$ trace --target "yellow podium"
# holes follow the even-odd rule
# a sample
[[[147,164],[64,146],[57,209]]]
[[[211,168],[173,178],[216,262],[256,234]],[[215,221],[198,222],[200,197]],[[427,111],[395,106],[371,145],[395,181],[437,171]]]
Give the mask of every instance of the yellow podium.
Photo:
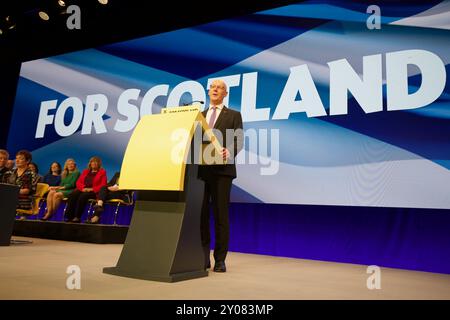
[[[193,106],[164,109],[161,114],[144,116],[137,125],[129,141],[122,164],[120,182],[120,189],[137,190],[137,197],[133,214],[127,237],[116,267],[105,267],[102,272],[114,275],[157,281],[172,282],[207,276],[205,268],[205,259],[200,236],[200,217],[205,183],[197,177],[198,164],[204,161],[202,144],[204,133],[215,150],[214,154],[220,155],[221,146],[212,133],[199,109]],[[210,163],[212,159],[205,159]]]

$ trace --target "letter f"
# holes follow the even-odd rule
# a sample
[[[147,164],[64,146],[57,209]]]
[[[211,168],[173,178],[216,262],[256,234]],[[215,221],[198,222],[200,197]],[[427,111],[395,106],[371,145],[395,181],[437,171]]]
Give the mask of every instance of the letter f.
[[[38,119],[37,130],[36,128],[35,138],[43,138],[44,136],[45,129],[46,125],[51,124],[53,123],[54,115],[50,115],[49,116],[48,111],[52,109],[55,109],[57,105],[57,100],[48,100],[50,101],[45,101],[41,102],[40,111]]]

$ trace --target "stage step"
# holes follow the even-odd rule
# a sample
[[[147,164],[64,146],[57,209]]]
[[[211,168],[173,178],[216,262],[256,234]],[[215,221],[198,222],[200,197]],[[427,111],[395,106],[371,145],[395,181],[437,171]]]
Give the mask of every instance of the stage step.
[[[22,221],[16,220],[14,225],[13,236],[21,236],[39,238],[70,241],[105,244],[124,244],[128,230],[128,226],[116,225],[95,224],[75,223],[49,221],[27,220]]]

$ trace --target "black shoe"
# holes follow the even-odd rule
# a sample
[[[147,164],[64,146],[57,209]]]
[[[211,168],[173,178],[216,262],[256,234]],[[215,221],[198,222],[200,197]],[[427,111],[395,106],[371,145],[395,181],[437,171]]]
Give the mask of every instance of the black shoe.
[[[92,224],[99,224],[100,218],[101,217],[97,216],[94,215],[91,219],[87,221],[87,223]]]
[[[76,223],[80,223],[80,219],[76,217],[74,218],[69,222]]]
[[[216,261],[215,265],[213,270],[215,271],[213,272],[226,272],[226,266],[224,261]]]

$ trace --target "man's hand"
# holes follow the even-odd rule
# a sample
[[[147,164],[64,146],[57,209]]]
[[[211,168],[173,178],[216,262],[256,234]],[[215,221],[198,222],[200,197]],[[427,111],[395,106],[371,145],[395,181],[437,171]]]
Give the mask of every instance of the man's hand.
[[[93,191],[93,188],[84,188],[83,187],[82,192],[89,192]]]
[[[229,158],[230,157],[230,153],[228,149],[224,148],[222,148],[222,154],[223,160],[225,160]]]

